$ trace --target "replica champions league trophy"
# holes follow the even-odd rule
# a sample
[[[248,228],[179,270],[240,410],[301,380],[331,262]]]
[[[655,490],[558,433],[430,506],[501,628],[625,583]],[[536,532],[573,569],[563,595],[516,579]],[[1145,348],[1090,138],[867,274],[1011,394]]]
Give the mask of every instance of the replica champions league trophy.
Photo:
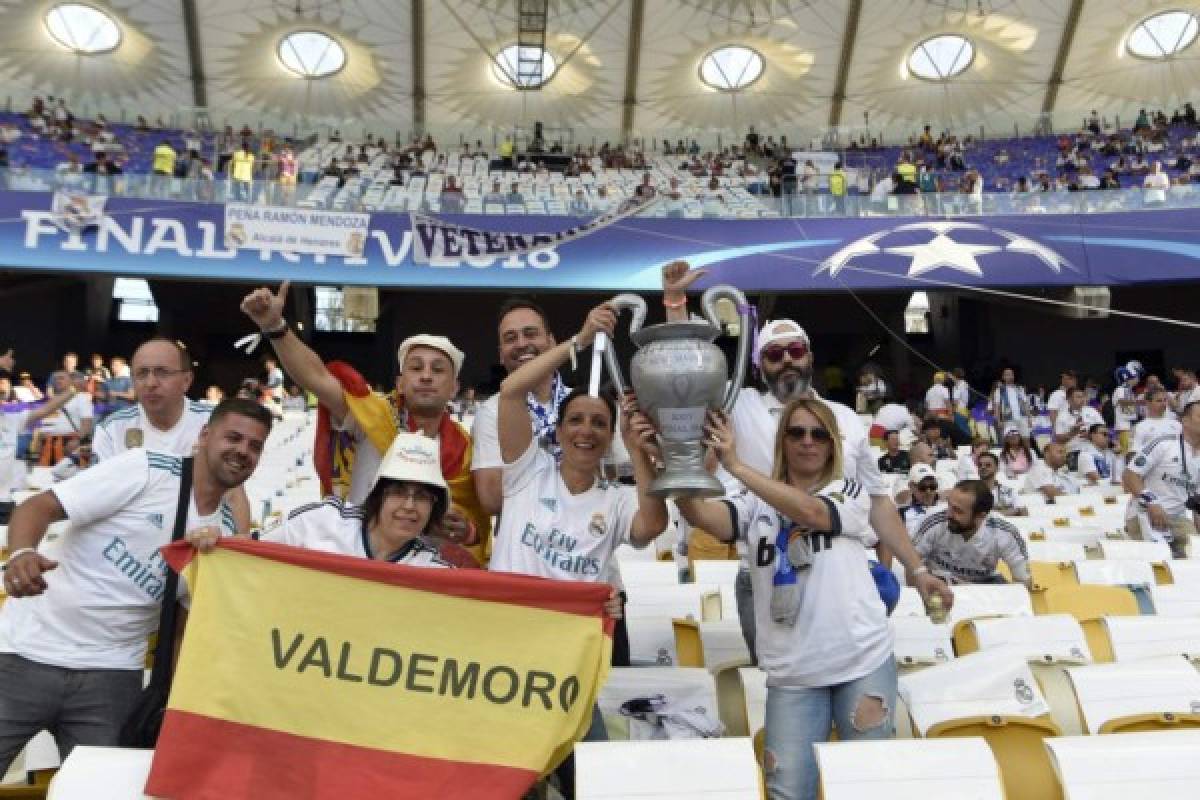
[[[609,302],[619,311],[629,309],[632,313],[630,336],[639,349],[631,361],[631,380],[640,408],[656,423],[665,466],[649,491],[657,497],[712,497],[724,495],[723,485],[705,469],[704,424],[708,410],[731,411],[744,379],[753,335],[753,324],[745,297],[737,288],[720,284],[705,291],[700,302],[706,319],[664,323],[641,329],[647,313],[646,302],[636,294],[619,294]],[[728,376],[725,355],[713,342],[723,331],[716,307],[718,299],[732,300],[741,321],[734,374]],[[607,367],[619,393],[625,392],[625,383],[612,346],[604,351]]]

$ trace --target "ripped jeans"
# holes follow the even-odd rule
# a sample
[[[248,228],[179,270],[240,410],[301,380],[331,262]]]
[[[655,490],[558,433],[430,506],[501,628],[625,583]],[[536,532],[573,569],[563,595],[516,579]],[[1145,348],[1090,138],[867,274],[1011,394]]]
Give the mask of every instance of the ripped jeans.
[[[894,712],[897,695],[897,672],[894,660],[890,655],[876,670],[856,680],[839,685],[816,688],[769,687],[766,701],[764,762],[768,795],[771,800],[813,800],[817,797],[818,775],[813,743],[828,741],[831,723],[836,725],[838,740],[888,739],[894,735]]]

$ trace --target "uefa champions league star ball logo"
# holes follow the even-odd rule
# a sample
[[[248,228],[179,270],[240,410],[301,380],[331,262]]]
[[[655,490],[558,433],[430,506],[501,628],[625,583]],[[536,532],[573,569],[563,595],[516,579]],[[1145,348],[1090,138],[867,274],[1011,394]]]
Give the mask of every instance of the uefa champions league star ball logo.
[[[976,277],[984,277],[987,256],[1000,253],[1026,255],[1058,274],[1065,268],[1075,270],[1072,264],[1054,250],[1040,243],[1015,233],[968,222],[942,220],[908,224],[878,232],[852,242],[823,261],[816,273],[827,272],[834,278],[844,269],[857,267],[894,273],[899,265],[905,264],[906,276],[915,278],[939,269],[955,270]]]

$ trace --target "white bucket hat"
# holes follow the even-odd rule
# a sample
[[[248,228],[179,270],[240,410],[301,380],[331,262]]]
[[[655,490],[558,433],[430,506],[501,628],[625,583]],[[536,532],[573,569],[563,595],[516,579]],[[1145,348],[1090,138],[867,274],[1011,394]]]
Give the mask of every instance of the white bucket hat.
[[[453,364],[455,377],[457,378],[461,369],[465,356],[447,337],[428,334],[418,334],[407,338],[400,344],[397,353],[398,362],[401,372],[409,352],[413,347],[422,346],[438,350],[446,355]]]
[[[373,483],[373,487],[383,479],[420,483],[435,489],[441,498],[435,507],[435,517],[439,516],[436,510],[439,505],[443,513],[448,505],[449,490],[442,472],[438,444],[436,440],[417,433],[399,432],[383,457]]]

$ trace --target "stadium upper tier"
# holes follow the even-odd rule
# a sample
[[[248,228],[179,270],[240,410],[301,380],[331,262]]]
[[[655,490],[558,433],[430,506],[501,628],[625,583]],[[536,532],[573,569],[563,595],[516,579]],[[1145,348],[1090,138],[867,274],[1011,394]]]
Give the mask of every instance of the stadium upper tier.
[[[639,155],[645,166],[611,166],[600,154],[517,154],[508,162],[477,147],[468,152],[352,145],[340,141],[315,143],[297,153],[298,186],[279,184],[264,153],[278,152],[283,142],[267,133],[244,137],[258,156],[252,182],[230,180],[225,167],[232,140],[243,141],[241,134],[218,135],[179,130],[147,130],[108,122],[101,133],[62,141],[34,128],[26,114],[0,114],[0,137],[8,154],[4,185],[13,190],[46,191],[60,188],[121,196],[203,202],[243,201],[347,210],[427,211],[444,213],[593,215],[613,208],[647,184],[660,198],[645,214],[690,218],[754,218],[766,216],[859,216],[867,214],[1042,213],[1109,211],[1195,204],[1192,177],[1200,174],[1200,163],[1192,163],[1197,137],[1194,125],[1171,124],[1157,136],[1134,137],[1128,132],[1104,132],[1102,136],[1054,135],[981,140],[967,138],[941,153],[922,147],[852,147],[830,154],[815,154],[816,173],[806,180],[803,173],[806,154],[800,154],[794,193],[780,191],[777,162],[757,155],[721,158],[696,151]],[[882,192],[879,185],[904,158],[926,163],[940,193],[907,194]],[[179,155],[176,174],[202,175],[197,179],[151,175],[154,148],[166,140]],[[1159,161],[1172,186],[1161,194],[1140,188],[1154,161]],[[830,193],[830,173],[835,159],[845,163],[846,197],[837,199]],[[97,175],[88,170],[101,152],[121,169],[121,175]],[[1107,171],[1124,190],[1084,191]],[[968,191],[963,178],[976,172],[982,180],[982,195]],[[202,169],[180,169],[189,150],[203,159]],[[340,160],[336,173],[329,169],[334,159]],[[573,161],[573,170],[558,171]]]

